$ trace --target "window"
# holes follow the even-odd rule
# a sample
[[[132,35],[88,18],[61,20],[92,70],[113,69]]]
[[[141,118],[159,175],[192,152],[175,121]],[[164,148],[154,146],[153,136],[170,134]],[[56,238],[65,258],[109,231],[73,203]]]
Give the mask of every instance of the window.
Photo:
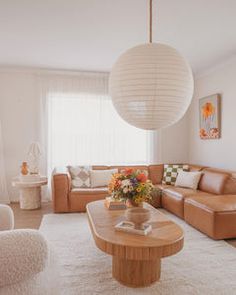
[[[70,164],[86,165],[137,164],[144,164],[149,162],[150,152],[150,143],[151,133],[147,131],[138,129],[130,125],[121,119],[114,108],[109,95],[81,93],[77,94],[51,92],[48,96],[48,155],[51,167],[60,166],[64,166]]]

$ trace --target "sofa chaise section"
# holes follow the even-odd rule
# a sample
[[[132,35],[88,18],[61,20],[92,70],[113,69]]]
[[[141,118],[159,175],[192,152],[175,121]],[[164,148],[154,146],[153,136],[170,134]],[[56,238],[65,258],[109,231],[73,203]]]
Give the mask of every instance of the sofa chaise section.
[[[184,217],[184,199],[203,193],[199,190],[195,190],[187,188],[178,187],[171,185],[167,185],[159,184],[158,186],[162,191],[162,197],[161,204],[162,202],[162,207],[174,214],[183,219]],[[200,171],[204,169],[205,168],[204,166],[194,165],[189,165],[190,172],[191,171]]]
[[[223,170],[216,169],[210,168],[204,168],[199,166],[198,169],[202,172],[202,176],[199,185],[198,190],[192,190],[192,189],[173,186],[163,187],[162,192],[162,207],[183,219],[184,219],[184,211],[185,209],[184,204],[187,199],[196,197],[201,196],[208,198],[215,195],[236,194],[236,179],[232,178],[231,172]],[[190,170],[192,168],[190,165]]]
[[[236,195],[216,195],[209,197],[199,196],[191,198],[185,200],[184,207],[184,217],[185,221],[202,232],[214,239],[224,239],[236,237]]]
[[[183,219],[184,217],[184,203],[186,199],[196,196],[200,196],[202,195],[205,197],[213,195],[199,190],[195,190],[187,188],[178,187],[172,186],[169,187],[167,187],[162,190],[162,207],[178,216],[179,217]]]

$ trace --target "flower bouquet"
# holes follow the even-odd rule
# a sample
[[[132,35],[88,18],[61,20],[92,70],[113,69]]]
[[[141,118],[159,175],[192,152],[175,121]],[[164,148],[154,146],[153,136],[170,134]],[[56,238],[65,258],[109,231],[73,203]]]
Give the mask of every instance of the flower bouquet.
[[[109,192],[114,199],[129,201],[132,205],[137,206],[144,201],[148,201],[152,199],[151,194],[154,188],[150,180],[147,179],[147,174],[143,171],[131,169],[126,169],[121,172],[113,174],[112,178],[109,184]]]

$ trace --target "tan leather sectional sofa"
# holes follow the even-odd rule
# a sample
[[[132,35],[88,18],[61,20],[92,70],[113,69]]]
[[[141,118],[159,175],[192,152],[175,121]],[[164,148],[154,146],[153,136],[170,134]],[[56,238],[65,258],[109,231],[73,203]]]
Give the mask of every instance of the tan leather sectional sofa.
[[[88,188],[83,188],[75,189],[77,188],[72,188],[71,183],[71,177],[69,172],[67,168],[55,168],[52,175],[52,195],[54,212],[58,213],[61,212],[85,212],[87,203],[97,200],[104,199],[108,194],[108,187]],[[103,170],[116,168],[120,171],[128,166],[92,166],[92,170]],[[134,169],[138,169],[145,170],[149,172],[149,176],[153,175],[151,171],[152,170],[148,171],[148,166],[140,165],[142,166],[133,166]]]
[[[236,173],[229,171],[194,165],[189,165],[191,171],[202,171],[202,176],[199,185],[198,190],[195,190],[167,185],[162,185],[162,181],[164,165],[160,165],[138,166],[133,166],[134,169],[141,169],[147,171],[150,179],[156,187],[158,187],[162,192],[161,196],[155,196],[155,207],[162,207],[178,216],[202,232],[214,239],[236,238]],[[52,176],[52,187],[54,212],[84,212],[86,209],[86,203],[93,201],[103,199],[108,195],[108,191],[107,187],[86,189],[72,189],[71,184],[71,179],[68,171],[65,167],[64,169],[55,169]],[[93,169],[99,170],[117,168],[121,170],[128,166],[94,166]]]

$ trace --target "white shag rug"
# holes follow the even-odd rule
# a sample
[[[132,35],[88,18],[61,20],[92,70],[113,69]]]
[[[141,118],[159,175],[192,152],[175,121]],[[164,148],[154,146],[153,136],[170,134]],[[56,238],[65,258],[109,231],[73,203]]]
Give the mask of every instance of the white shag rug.
[[[160,280],[149,287],[132,289],[119,284],[116,280],[112,278],[111,269],[111,257],[98,249],[95,244],[89,228],[87,217],[85,213],[76,213],[72,214],[50,214],[44,216],[40,228],[40,230],[50,242],[55,249],[59,260],[61,276],[61,294],[68,295],[94,295],[98,294],[109,295],[131,295],[135,294],[160,295],[236,295],[236,249],[228,244],[224,241],[214,241],[193,228],[177,217],[168,213],[169,217],[183,227],[185,234],[185,240],[184,249],[176,255],[162,259],[161,276]]]

